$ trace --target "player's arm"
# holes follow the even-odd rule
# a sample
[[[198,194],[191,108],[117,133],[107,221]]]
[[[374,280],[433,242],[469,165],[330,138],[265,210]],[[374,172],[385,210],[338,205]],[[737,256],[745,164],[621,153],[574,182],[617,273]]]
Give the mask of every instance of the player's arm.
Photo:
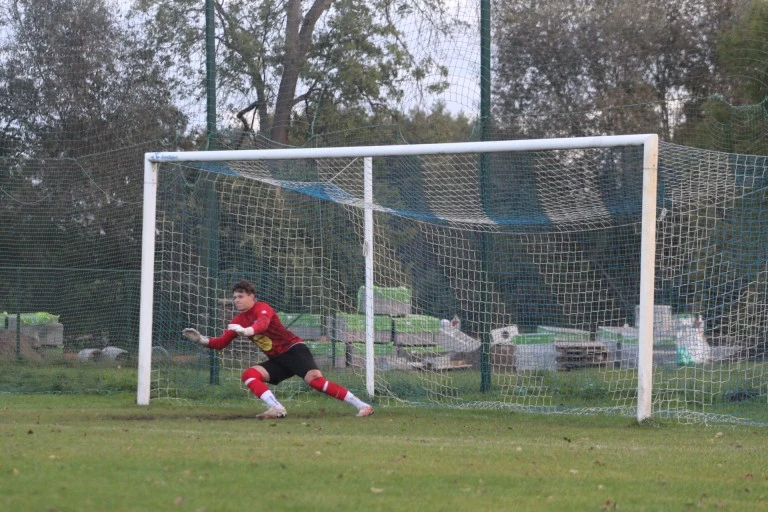
[[[196,329],[191,328],[187,328],[182,331],[182,335],[189,340],[198,343],[203,346],[213,349],[221,349],[227,346],[233,340],[237,337],[237,333],[228,329],[220,337],[209,338],[200,334]]]

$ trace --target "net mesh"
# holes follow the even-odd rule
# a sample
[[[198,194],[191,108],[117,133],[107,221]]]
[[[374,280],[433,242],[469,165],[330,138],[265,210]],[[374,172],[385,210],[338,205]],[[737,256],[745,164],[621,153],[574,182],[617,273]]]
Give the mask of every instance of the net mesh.
[[[638,347],[637,331],[642,191],[642,149],[635,147],[517,153],[390,157],[374,159],[374,326],[375,396],[381,402],[577,413],[600,411],[633,415],[636,408]],[[262,360],[251,342],[237,341],[212,360],[208,351],[181,341],[180,328],[190,325],[209,335],[219,335],[233,313],[227,299],[230,285],[243,277],[255,282],[258,297],[272,304],[289,327],[306,340],[326,375],[362,396],[365,392],[364,300],[362,169],[361,159],[161,165],[157,292],[153,342],[167,356],[153,366],[153,397],[199,397],[225,390],[248,397],[238,380],[243,369]],[[764,371],[761,305],[766,295],[764,262],[745,265],[744,247],[764,251],[766,237],[748,227],[766,215],[764,172],[759,159],[730,159],[719,154],[663,144],[659,163],[653,415],[691,421],[765,422],[763,407],[767,395]],[[292,395],[305,392],[299,380],[275,392]],[[212,244],[218,246],[215,270],[203,263]]]
[[[282,125],[274,120],[281,70],[285,16],[269,24],[258,13],[264,2],[219,2],[216,20],[215,77],[206,74],[205,1],[5,1],[0,16],[0,246],[0,392],[133,393],[136,388],[143,154],[148,151],[225,148],[316,147],[657,133],[662,141],[656,296],[659,317],[678,321],[686,351],[662,329],[658,360],[688,362],[703,336],[719,366],[663,367],[669,395],[659,395],[653,407],[685,418],[685,404],[716,404],[717,411],[753,418],[741,410],[766,398],[762,362],[766,338],[765,195],[766,115],[763,73],[764,7],[761,2],[604,2],[587,10],[577,1],[529,8],[518,2],[493,3],[490,39],[482,40],[479,0],[386,2],[397,32],[361,32],[386,20],[371,2],[340,2],[315,25],[318,45],[313,47]],[[474,347],[482,333],[515,325],[529,342],[514,355],[523,369],[557,356],[544,342],[552,329],[574,329],[617,345],[616,358],[634,361],[634,298],[623,292],[636,287],[637,269],[620,263],[636,258],[639,175],[633,150],[602,153],[504,154],[479,163],[478,158],[400,158],[376,163],[376,283],[383,288],[410,289],[412,314],[442,320],[461,319],[460,348]],[[173,334],[188,323],[216,328],[228,314],[228,289],[235,277],[250,276],[287,315],[300,314],[293,326],[331,337],[337,325],[355,324],[361,280],[362,196],[359,162],[225,163],[162,170],[167,194],[158,228],[167,265],[162,274],[175,295],[158,299],[157,320]],[[551,381],[595,371],[528,371],[499,376],[489,352],[490,388],[503,389],[495,403],[557,408],[561,389],[633,402],[632,387],[604,381],[595,387]],[[167,362],[167,395],[180,396],[195,388],[201,398],[223,388],[226,365],[165,338],[156,345],[155,363]],[[457,385],[458,372],[480,371],[473,368],[441,373],[404,370],[397,395],[415,403],[429,389],[448,403],[469,403],[478,382]],[[312,346],[344,371],[362,356],[355,340]],[[491,117],[481,122],[480,58],[484,49],[489,57]],[[341,43],[364,40],[385,51],[377,57]],[[622,363],[611,375],[631,379],[633,370]],[[409,348],[411,360],[443,356]],[[394,70],[389,86],[372,79]],[[388,58],[408,42],[402,61]],[[241,360],[259,358],[245,345]],[[274,127],[287,130],[287,138],[273,138]],[[397,61],[402,67],[364,67]],[[613,37],[616,44],[592,44]]]

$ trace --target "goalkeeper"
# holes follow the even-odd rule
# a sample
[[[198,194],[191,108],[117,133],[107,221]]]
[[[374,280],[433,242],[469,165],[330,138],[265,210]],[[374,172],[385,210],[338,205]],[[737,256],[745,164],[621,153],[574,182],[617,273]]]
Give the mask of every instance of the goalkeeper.
[[[255,287],[249,282],[244,280],[237,283],[233,288],[233,299],[235,307],[239,312],[232,320],[223,334],[219,337],[209,338],[200,334],[197,330],[190,328],[184,329],[182,334],[186,338],[209,348],[219,350],[225,348],[238,336],[243,336],[255,343],[268,358],[264,363],[246,369],[242,374],[242,382],[269,407],[266,411],[256,416],[259,419],[270,419],[285,418],[286,410],[269,389],[267,383],[275,385],[293,376],[300,376],[311,388],[348,403],[357,408],[357,416],[370,416],[374,411],[373,407],[362,401],[344,387],[325,379],[315,363],[313,355],[302,339],[284,327],[274,310],[265,302],[257,301],[255,297]]]

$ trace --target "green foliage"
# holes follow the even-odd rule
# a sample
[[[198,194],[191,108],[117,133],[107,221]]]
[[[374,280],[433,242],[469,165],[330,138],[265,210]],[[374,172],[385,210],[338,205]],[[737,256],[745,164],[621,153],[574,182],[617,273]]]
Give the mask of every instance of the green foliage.
[[[745,97],[738,86],[748,81],[748,101],[758,102],[763,100],[765,57],[763,52],[765,28],[764,21],[765,2],[712,2],[705,0],[674,2],[659,0],[590,2],[583,0],[566,0],[538,5],[532,10],[528,1],[506,0],[494,11],[495,43],[499,48],[494,71],[494,119],[506,138],[634,133],[658,133],[663,140],[680,139],[681,125],[696,124],[708,114],[698,111],[702,99],[718,92],[734,103],[741,103]]]
[[[726,152],[753,155],[768,155],[768,145],[761,134],[768,125],[768,119],[766,115],[766,99],[754,105],[739,106],[733,105],[720,95],[714,95],[689,106],[695,114],[694,121],[684,124],[675,138],[675,142],[684,145]]]
[[[29,147],[36,147],[40,156],[73,157],[163,138],[175,140],[176,134],[184,129],[184,120],[177,108],[170,103],[164,69],[155,59],[155,54],[145,48],[133,28],[121,25],[116,15],[103,0],[78,1],[72,0],[31,0],[17,3],[5,13],[6,32],[3,44],[6,56],[0,63],[0,88],[4,89],[8,100],[0,109],[6,138],[23,140],[29,158]]]
[[[404,141],[411,144],[422,144],[448,142],[461,142],[473,139],[474,123],[462,112],[456,115],[448,111],[444,103],[437,102],[429,112],[418,109],[413,109],[403,118],[400,128]]]
[[[403,94],[403,85],[406,81],[427,82],[426,87],[441,90],[445,71],[434,63],[430,57],[417,57],[410,49],[397,21],[411,12],[412,3],[403,1],[351,0],[317,3],[306,10],[300,0],[249,2],[238,0],[216,4],[218,45],[217,86],[224,96],[233,97],[232,110],[239,111],[255,97],[259,129],[276,144],[288,144],[294,107],[301,104],[316,114],[323,114],[323,109],[311,108],[313,104],[328,105],[333,110],[340,106],[349,111],[396,111]],[[187,0],[164,1],[139,0],[137,7],[150,14],[155,47],[157,52],[184,57],[177,61],[190,92],[202,96],[200,63],[204,28],[201,23],[204,6],[202,2]],[[429,19],[433,30],[445,30],[450,24],[441,18],[445,8],[440,1],[422,0],[415,5],[422,9],[421,16]],[[437,69],[437,79],[425,80],[426,70]]]
[[[768,43],[765,36],[768,31],[768,4],[763,0],[749,0],[743,4],[739,18],[733,27],[721,34],[717,46],[717,54],[722,64],[728,72],[734,86],[735,99],[740,103],[761,103],[768,95],[768,60],[765,56],[768,51]]]
[[[62,360],[49,364],[10,363],[6,361],[0,361],[0,389],[5,393],[75,394],[80,395],[101,395],[132,392],[136,390],[137,372],[135,368],[124,368],[113,362],[96,363],[92,362],[66,361]]]
[[[138,296],[137,282],[127,276],[138,270],[142,195],[141,163],[144,151],[177,143],[186,126],[185,118],[171,101],[171,88],[164,65],[147,49],[134,26],[126,25],[105,0],[16,1],[3,12],[2,58],[0,62],[0,92],[6,100],[0,104],[0,141],[8,143],[0,150],[5,157],[0,179],[5,199],[0,206],[0,272],[6,285],[0,293],[0,305],[4,310],[25,312],[43,310],[62,315],[69,336],[111,334],[112,341],[132,335],[130,326],[117,327],[110,318],[135,321],[130,300]],[[124,305],[108,313],[97,300],[107,292],[123,294]],[[96,303],[89,308],[91,315],[83,315],[82,306]],[[99,274],[106,269],[119,271],[115,274]]]

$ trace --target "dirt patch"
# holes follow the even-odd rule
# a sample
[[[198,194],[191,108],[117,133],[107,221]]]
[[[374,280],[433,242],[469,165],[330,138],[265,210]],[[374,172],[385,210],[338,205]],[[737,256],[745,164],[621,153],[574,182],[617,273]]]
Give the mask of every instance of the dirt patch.
[[[207,414],[203,415],[187,414],[161,414],[154,416],[148,414],[122,415],[118,415],[106,416],[107,419],[115,421],[146,421],[169,420],[187,420],[210,421],[217,421],[240,420],[246,419],[251,420],[261,411],[255,411],[251,413],[235,414]]]
[[[219,421],[256,420],[255,416],[264,411],[261,407],[257,406],[252,412],[234,413],[212,413],[208,412],[204,413],[187,412],[169,413],[162,412],[155,415],[144,413],[117,415],[107,415],[102,418],[113,421],[139,421],[178,420]],[[296,419],[315,419],[324,415],[326,411],[323,407],[311,413],[289,413],[289,418]]]

